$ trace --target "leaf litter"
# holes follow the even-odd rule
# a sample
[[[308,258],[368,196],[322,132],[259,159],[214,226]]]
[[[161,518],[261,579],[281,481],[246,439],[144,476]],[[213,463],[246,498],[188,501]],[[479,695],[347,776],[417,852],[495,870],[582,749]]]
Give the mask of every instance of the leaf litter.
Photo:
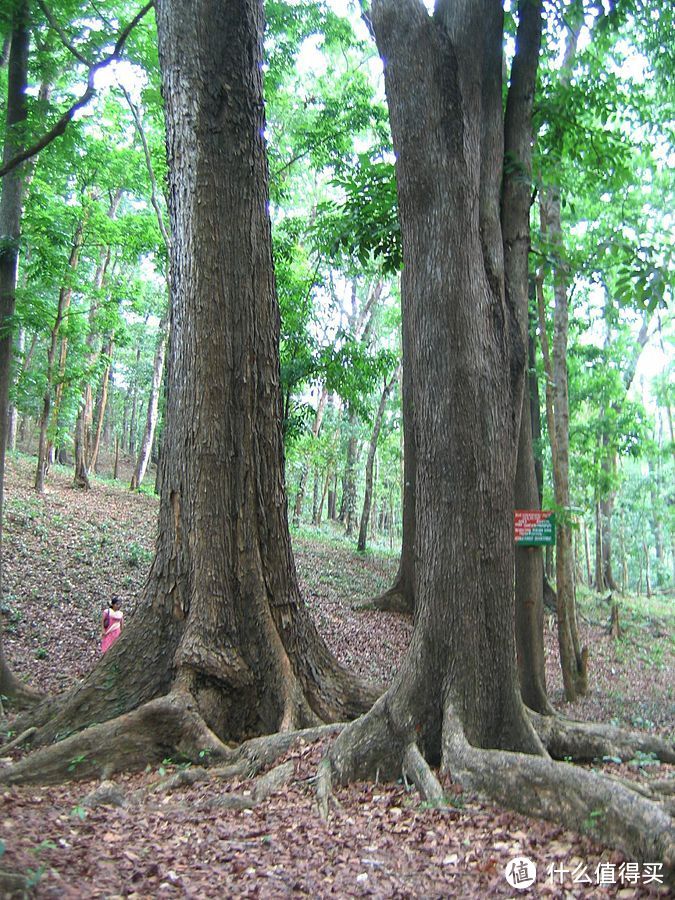
[[[0,897],[95,898],[352,897],[390,898],[513,897],[589,898],[667,896],[668,887],[657,884],[596,884],[596,872],[619,871],[623,856],[557,826],[490,806],[444,781],[452,805],[444,809],[427,808],[406,784],[357,783],[337,791],[339,807],[326,823],[317,813],[313,781],[327,741],[308,745],[298,742],[278,763],[293,761],[294,774],[290,782],[253,809],[228,809],[222,802],[229,794],[253,792],[252,782],[199,782],[162,794],[148,789],[178,769],[174,762],[115,777],[116,803],[95,801],[99,782],[43,787],[25,786],[0,789],[0,871]],[[53,694],[74,685],[97,660],[101,611],[114,593],[120,596],[127,619],[132,617],[145,580],[155,539],[157,500],[96,479],[89,494],[72,489],[69,471],[51,471],[43,498],[32,492],[32,462],[9,458],[6,491],[4,633],[6,655],[15,673]],[[386,684],[406,648],[412,628],[405,616],[353,610],[353,606],[387,587],[395,572],[396,562],[295,536],[294,545],[304,596],[321,632],[336,656],[365,676]],[[598,659],[597,686],[580,706],[587,717],[630,723],[643,710],[654,730],[665,732],[672,723],[672,672],[631,665],[631,654],[622,661],[622,679],[640,699],[640,708],[605,695],[616,681],[615,649],[601,628],[585,629]],[[534,887],[522,892],[508,885],[504,872],[515,857],[528,857],[538,868]],[[554,701],[561,700],[553,628],[547,628],[549,683]],[[624,777],[637,777],[636,768],[612,765]],[[572,881],[574,871],[585,871],[592,884]],[[580,715],[579,706],[565,706],[565,714]]]

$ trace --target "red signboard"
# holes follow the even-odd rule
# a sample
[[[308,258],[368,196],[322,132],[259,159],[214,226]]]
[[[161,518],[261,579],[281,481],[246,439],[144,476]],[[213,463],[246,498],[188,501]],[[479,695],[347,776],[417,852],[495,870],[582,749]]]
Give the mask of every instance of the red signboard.
[[[514,519],[515,543],[524,546],[532,546],[551,545],[555,544],[555,519],[553,511],[539,510],[515,510]]]

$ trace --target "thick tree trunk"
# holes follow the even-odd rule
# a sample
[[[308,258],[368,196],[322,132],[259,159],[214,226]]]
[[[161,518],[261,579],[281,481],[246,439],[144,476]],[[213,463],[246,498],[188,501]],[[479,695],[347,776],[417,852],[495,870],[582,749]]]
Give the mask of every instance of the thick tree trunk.
[[[625,788],[618,797],[613,782],[550,760],[519,696],[513,628],[513,492],[526,336],[502,286],[498,203],[502,169],[501,74],[502,9],[491,0],[463,3],[439,0],[433,19],[419,0],[374,0],[373,21],[380,53],[385,61],[385,81],[395,152],[407,300],[411,307],[411,360],[418,435],[416,610],[412,641],[392,684],[367,715],[345,727],[322,764],[317,786],[321,811],[326,812],[332,784],[365,776],[399,776],[403,769],[432,803],[442,802],[443,792],[423,759],[435,760],[461,784],[522,810],[554,819],[622,847],[643,859],[673,860],[674,846],[670,820],[660,807]],[[523,0],[519,14],[541,16],[541,7]]]
[[[262,96],[262,1],[202,0],[188,7],[177,0],[158,0],[157,11],[160,56],[166,111],[170,179],[171,251],[171,342],[157,550],[141,604],[120,638],[78,689],[40,713],[37,743],[129,711],[168,692],[180,697],[221,740],[330,720],[347,720],[367,708],[377,694],[336,663],[322,642],[301,599],[291,551],[283,477],[283,448],[280,422],[279,317],[272,263]]]
[[[12,319],[14,314],[21,228],[22,202],[25,174],[22,167],[18,167],[3,177],[0,188],[0,325],[0,447],[0,599],[3,591],[3,567],[2,548],[5,462],[6,456],[12,345]],[[21,146],[21,125],[26,117],[26,88],[28,76],[29,41],[28,18],[28,3],[22,2],[15,4],[8,64],[6,116],[3,155],[4,163],[13,158]],[[2,634],[0,630],[0,695],[20,702],[32,693],[13,675],[6,662],[3,649]]]
[[[513,621],[513,489],[525,356],[525,335],[518,323],[518,313],[504,292],[499,196],[502,175],[501,12],[495,4],[477,3],[472,11],[443,5],[435,20],[414,0],[396,4],[383,0],[372,7],[378,46],[385,61],[385,81],[397,160],[397,177],[405,263],[401,282],[409,317],[409,360],[417,442],[415,624],[411,647],[390,690],[372,712],[373,719],[383,714],[413,740],[415,735],[432,757],[440,757],[443,708],[453,707],[472,743],[533,750],[539,743],[527,723],[518,693],[513,630],[506,634],[497,623]],[[475,52],[473,34],[486,35],[483,54]],[[419,138],[419,122],[425,122],[424,141]],[[397,749],[390,735],[390,754]]]
[[[365,477],[365,488],[364,501],[360,524],[357,548],[359,552],[364,552],[366,548],[371,510],[373,483],[373,471],[375,456],[386,405],[394,384],[398,378],[398,368],[391,379],[385,383],[376,414],[367,457]]]

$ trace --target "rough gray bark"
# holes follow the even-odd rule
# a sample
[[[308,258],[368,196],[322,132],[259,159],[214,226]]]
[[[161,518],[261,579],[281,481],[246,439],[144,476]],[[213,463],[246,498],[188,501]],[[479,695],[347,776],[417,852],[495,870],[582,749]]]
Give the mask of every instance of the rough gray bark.
[[[541,39],[541,13],[536,3],[522,8],[517,35],[517,49],[512,68],[504,122],[504,157],[506,161],[502,190],[501,212],[505,289],[511,304],[517,311],[521,333],[529,334],[529,292],[530,212],[532,172],[532,114]],[[543,629],[543,560],[540,547],[515,547],[515,601],[516,643],[521,695],[526,706],[543,713],[552,711],[546,693]],[[516,465],[514,502],[516,509],[541,509],[541,504],[535,462],[532,431],[530,381],[529,376],[524,382]],[[530,366],[534,366],[532,340],[528,335],[528,357]]]
[[[416,607],[411,644],[389,689],[365,716],[345,727],[322,763],[318,781],[319,806],[326,814],[332,785],[367,776],[396,777],[415,755],[411,744],[464,785],[504,803],[588,831],[643,858],[674,859],[671,823],[657,804],[645,802],[630,790],[617,800],[608,781],[551,761],[520,699],[513,630],[503,624],[513,622],[513,493],[526,341],[517,310],[503,284],[499,204],[503,156],[498,138],[502,133],[501,81],[502,9],[494,0],[437,3],[433,19],[419,0],[375,0],[373,23],[381,56],[385,61],[385,83],[395,150],[407,301],[411,312],[411,365],[418,441]],[[590,814],[599,804],[606,816],[599,824]],[[533,6],[523,0],[521,16]]]
[[[10,324],[14,311],[21,225],[24,172],[18,168],[8,173],[2,180],[0,198],[0,458],[0,599],[2,595],[3,575],[2,542],[5,461],[7,444],[9,389],[11,375],[12,331]],[[20,125],[26,118],[26,88],[28,76],[29,41],[27,2],[18,2],[15,7],[11,30],[8,64],[7,97],[3,157],[5,163],[21,151]],[[32,693],[13,675],[6,662],[0,632],[0,695],[19,700],[30,699]]]
[[[337,664],[318,635],[300,596],[290,545],[283,478],[283,447],[280,421],[279,316],[272,264],[262,94],[262,1],[201,0],[188,8],[177,0],[159,0],[157,14],[170,176],[171,256],[171,340],[157,551],[140,606],[117,642],[76,690],[35,714],[36,746],[115,715],[126,714],[169,693],[221,741],[328,720],[345,720],[367,709],[377,693]],[[171,740],[180,745],[180,722]],[[86,743],[92,732],[86,728],[79,737]],[[110,708],[110,695],[118,697],[117,708]]]

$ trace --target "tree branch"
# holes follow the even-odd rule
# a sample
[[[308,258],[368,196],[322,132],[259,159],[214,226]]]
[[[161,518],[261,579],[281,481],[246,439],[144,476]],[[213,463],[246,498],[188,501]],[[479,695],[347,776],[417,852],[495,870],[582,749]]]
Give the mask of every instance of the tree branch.
[[[51,28],[56,32],[65,48],[78,60],[88,67],[92,65],[91,61],[84,56],[72,43],[65,32],[53,16],[43,0],[37,0],[39,6],[46,18]]]
[[[62,115],[53,127],[32,145],[16,155],[0,168],[0,178],[20,164],[36,155],[58,137],[63,134],[77,111],[86,105],[96,92],[94,84],[95,74],[100,70],[119,58],[125,43],[130,33],[154,5],[154,0],[150,0],[136,15],[122,31],[115,44],[113,51],[98,62],[90,65],[87,81],[87,88],[80,98]]]

